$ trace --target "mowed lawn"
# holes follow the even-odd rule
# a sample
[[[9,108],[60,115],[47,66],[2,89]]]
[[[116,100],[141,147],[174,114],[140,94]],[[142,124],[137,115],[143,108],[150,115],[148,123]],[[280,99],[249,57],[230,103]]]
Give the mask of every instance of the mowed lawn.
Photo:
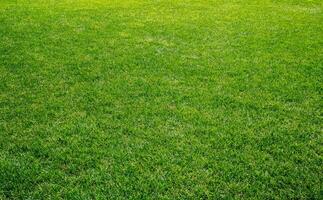
[[[322,129],[323,115],[323,2],[318,0],[98,0],[0,0],[0,199],[223,199],[323,199]]]

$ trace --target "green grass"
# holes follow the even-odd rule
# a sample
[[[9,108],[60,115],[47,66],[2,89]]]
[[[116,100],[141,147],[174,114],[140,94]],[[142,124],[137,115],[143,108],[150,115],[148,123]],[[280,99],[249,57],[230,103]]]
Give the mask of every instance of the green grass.
[[[322,139],[323,49],[323,2],[318,0],[123,0],[0,0],[0,199],[218,199],[323,199]]]

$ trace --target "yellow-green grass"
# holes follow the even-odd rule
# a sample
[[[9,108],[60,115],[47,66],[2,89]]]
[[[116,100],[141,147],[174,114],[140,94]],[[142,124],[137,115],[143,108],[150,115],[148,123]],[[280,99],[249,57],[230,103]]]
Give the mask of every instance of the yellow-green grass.
[[[114,0],[0,0],[0,199],[233,199],[322,199],[322,129],[323,25],[322,0]]]

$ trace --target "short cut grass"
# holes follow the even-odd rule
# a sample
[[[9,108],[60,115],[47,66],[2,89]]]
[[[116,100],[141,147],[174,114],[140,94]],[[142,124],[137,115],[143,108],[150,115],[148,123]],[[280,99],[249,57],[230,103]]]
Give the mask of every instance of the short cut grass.
[[[322,1],[316,0],[114,0],[0,0],[0,199],[212,199],[322,199],[322,124],[323,26]]]

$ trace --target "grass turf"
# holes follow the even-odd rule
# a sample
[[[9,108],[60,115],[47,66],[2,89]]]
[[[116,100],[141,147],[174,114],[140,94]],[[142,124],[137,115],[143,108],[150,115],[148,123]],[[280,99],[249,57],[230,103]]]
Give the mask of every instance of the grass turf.
[[[108,197],[112,199],[199,199],[231,198],[282,199],[298,198],[322,199],[322,87],[323,3],[319,0],[200,0],[162,0],[158,1],[144,0],[97,1],[81,0],[1,0],[0,5],[0,198],[36,199],[49,198],[87,199],[91,198],[104,199]]]

